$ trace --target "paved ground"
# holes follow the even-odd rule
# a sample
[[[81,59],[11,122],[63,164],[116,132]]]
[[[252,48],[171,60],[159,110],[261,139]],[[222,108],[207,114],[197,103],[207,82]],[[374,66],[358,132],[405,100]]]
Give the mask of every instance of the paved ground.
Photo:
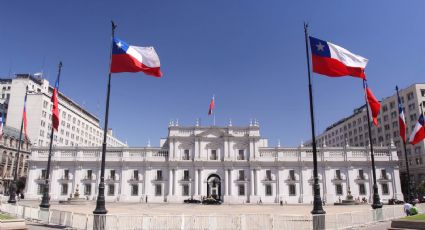
[[[248,204],[242,205],[211,205],[189,204],[157,204],[135,203],[107,203],[106,206],[109,214],[155,214],[163,215],[182,214],[191,215],[230,214],[267,214],[274,213],[272,214],[300,215],[309,214],[312,209],[312,205],[265,205],[252,205]],[[86,205],[62,205],[52,202],[51,209],[81,213],[91,214],[95,207],[95,203],[91,203]],[[363,211],[371,209],[370,205],[340,206],[328,205],[323,207],[328,214],[356,211]],[[23,205],[38,206],[40,201],[20,201],[19,203]]]

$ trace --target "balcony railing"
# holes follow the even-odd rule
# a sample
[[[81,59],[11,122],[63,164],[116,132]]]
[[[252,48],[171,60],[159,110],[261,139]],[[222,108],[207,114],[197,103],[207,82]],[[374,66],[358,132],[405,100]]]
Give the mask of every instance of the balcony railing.
[[[245,157],[243,155],[239,155],[237,158],[237,160],[245,160]]]

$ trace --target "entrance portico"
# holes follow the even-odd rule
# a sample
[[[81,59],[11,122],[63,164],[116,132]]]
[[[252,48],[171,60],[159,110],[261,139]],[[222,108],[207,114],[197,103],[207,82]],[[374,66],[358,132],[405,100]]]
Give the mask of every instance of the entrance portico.
[[[211,174],[207,179],[207,197],[214,197],[212,198],[217,199],[221,200],[222,199],[221,194],[221,178],[216,174]]]

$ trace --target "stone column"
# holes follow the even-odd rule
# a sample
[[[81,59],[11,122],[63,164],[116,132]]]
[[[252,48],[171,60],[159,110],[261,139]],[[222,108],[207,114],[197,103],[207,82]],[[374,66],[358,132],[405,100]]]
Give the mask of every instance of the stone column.
[[[194,183],[194,194],[192,195],[198,195],[198,171],[195,167],[194,174],[195,174]]]
[[[231,197],[232,193],[232,184],[233,186],[232,179],[232,171],[230,168],[228,171],[228,184],[229,186],[228,191],[228,195],[230,195]]]
[[[227,197],[228,193],[228,183],[229,185],[228,180],[228,170],[226,169],[224,169],[225,173],[225,179],[224,183],[225,187],[225,194]]]
[[[147,191],[146,193],[146,185],[147,183],[146,179],[147,179],[146,173],[147,171],[145,167],[143,169],[143,181],[142,194],[146,195]]]
[[[254,183],[255,183],[254,178],[254,169],[252,169],[251,172],[250,180],[251,184],[250,182],[251,186],[251,190],[250,195],[253,196],[255,195],[255,190],[254,186],[255,188]]]
[[[3,154],[3,157],[6,157],[6,159],[2,174],[3,179],[5,176],[6,176],[8,167],[9,159],[9,155],[7,154]]]
[[[176,195],[177,183],[177,177],[176,173],[177,175],[177,171],[175,168],[173,171],[173,195]]]
[[[258,170],[254,170],[254,180],[255,178],[254,187],[255,195],[258,196]]]
[[[199,153],[198,155],[199,149],[199,143],[197,139],[198,138],[195,138],[194,145],[194,150],[192,156],[193,154],[192,159],[196,160],[194,159],[199,158]],[[196,176],[196,172],[195,170],[195,174]]]
[[[172,194],[173,184],[172,186],[173,180],[173,169],[170,168],[169,171],[169,176],[168,180],[169,184],[168,189],[168,195],[171,196]]]
[[[203,182],[202,173],[202,169],[199,169],[199,185],[198,192],[199,190],[199,195],[203,195]]]
[[[279,192],[280,188],[279,177],[279,168],[277,168],[276,173],[276,201],[279,202]]]
[[[10,173],[10,177],[14,178],[13,177],[13,173],[16,157],[17,153],[16,153],[12,155],[13,159],[12,157],[12,163],[10,169],[11,167]]]

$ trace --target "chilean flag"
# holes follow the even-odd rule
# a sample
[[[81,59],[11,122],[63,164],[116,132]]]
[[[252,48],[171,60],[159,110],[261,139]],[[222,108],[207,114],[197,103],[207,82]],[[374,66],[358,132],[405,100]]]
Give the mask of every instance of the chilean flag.
[[[417,144],[425,138],[425,131],[424,122],[424,118],[423,114],[421,114],[417,122],[411,135],[410,134],[409,143],[411,143],[413,145]]]
[[[208,115],[211,115],[213,112],[213,110],[215,106],[215,97],[213,96],[210,103],[209,108]]]
[[[148,75],[156,77],[161,77],[162,75],[160,68],[160,61],[158,55],[153,47],[144,47],[132,46],[117,38],[114,38],[113,41],[112,56],[110,73],[131,72],[143,72]]]
[[[332,77],[352,76],[364,79],[366,78],[364,71],[368,61],[368,59],[352,53],[344,48],[323,40],[322,40],[309,36],[312,56],[313,72]]]
[[[5,122],[4,113],[1,113],[0,120],[0,136],[1,138],[3,134],[4,122]]]
[[[405,120],[404,109],[401,102],[399,95],[398,97],[398,101],[399,119],[399,124],[400,136],[404,143],[406,143],[406,124]]]
[[[57,131],[58,131],[59,123],[59,106],[58,99],[59,81],[59,76],[56,81],[54,90],[51,98],[51,102],[53,103],[52,112],[52,127]]]
[[[379,102],[373,94],[369,87],[367,85],[366,81],[364,81],[364,85],[367,102],[370,109],[373,122],[374,125],[378,127],[378,118],[377,120],[380,110],[381,106]]]

